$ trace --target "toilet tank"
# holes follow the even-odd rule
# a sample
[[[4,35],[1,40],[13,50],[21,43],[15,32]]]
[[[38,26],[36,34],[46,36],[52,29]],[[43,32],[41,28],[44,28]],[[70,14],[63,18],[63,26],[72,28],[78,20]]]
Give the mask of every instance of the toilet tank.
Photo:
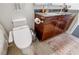
[[[19,19],[14,19],[12,20],[13,26],[13,28],[22,26],[26,26],[27,25],[27,21],[26,18],[17,18]]]

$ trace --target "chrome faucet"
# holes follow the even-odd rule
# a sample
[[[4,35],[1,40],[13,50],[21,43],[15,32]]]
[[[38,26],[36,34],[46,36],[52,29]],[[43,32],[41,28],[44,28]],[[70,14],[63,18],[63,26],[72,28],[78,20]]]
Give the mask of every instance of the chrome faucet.
[[[68,12],[68,8],[72,7],[70,6],[65,3],[62,3],[64,4],[60,7],[62,7],[60,11],[60,13],[67,12]]]

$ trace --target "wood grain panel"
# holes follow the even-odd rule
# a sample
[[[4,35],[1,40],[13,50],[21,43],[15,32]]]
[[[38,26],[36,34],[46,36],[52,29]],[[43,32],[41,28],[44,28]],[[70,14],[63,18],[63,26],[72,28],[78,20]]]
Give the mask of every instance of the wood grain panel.
[[[45,40],[51,37],[55,36],[64,32],[68,29],[71,23],[75,17],[75,14],[74,16],[70,15],[66,15],[52,16],[47,17],[49,16],[46,17],[38,14],[35,14],[35,18],[39,18],[43,21],[45,22],[39,24],[35,24],[35,28],[36,34],[39,40]]]

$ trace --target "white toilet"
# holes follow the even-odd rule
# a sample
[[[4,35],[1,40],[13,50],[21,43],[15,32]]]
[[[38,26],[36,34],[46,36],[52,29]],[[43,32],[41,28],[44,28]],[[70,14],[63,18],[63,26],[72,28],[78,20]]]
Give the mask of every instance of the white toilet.
[[[13,31],[12,32],[13,36],[13,40],[17,48],[19,48],[23,54],[33,54],[31,47],[30,48],[32,41],[32,34],[28,25],[27,26],[27,22],[26,18],[23,18],[19,19],[13,20]]]

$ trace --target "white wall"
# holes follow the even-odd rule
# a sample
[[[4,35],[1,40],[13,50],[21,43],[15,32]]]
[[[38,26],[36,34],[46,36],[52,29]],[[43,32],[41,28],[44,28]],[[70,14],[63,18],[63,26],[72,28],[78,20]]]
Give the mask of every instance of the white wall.
[[[14,9],[13,4],[0,4],[0,23],[4,26],[7,31],[10,31],[11,27],[12,29],[11,22],[12,13]]]
[[[78,14],[78,22],[77,22],[79,26],[79,12]]]
[[[62,8],[63,3],[51,3],[52,4],[48,5],[48,7],[45,8],[52,9],[58,9]],[[75,10],[79,10],[79,3],[65,3],[67,4],[69,9]],[[35,9],[39,9],[42,8],[42,5],[39,3],[40,4],[36,3],[35,5]]]
[[[76,10],[79,10],[79,3],[68,3],[66,4],[72,6],[68,9]]]
[[[5,28],[8,33],[12,28],[12,24],[11,21],[12,23],[11,19],[12,21],[12,16],[16,15],[16,14],[15,10],[16,12],[15,5],[12,3],[3,3],[5,4],[1,3],[0,4],[0,22]],[[33,18],[33,8],[32,4],[21,4],[23,5],[22,10],[21,10],[23,15],[26,17],[28,22],[27,22],[30,27],[33,28],[33,23],[34,25]]]
[[[78,15],[77,15],[71,24],[69,28],[66,32],[70,34],[72,34],[73,30],[74,31],[78,24]]]

